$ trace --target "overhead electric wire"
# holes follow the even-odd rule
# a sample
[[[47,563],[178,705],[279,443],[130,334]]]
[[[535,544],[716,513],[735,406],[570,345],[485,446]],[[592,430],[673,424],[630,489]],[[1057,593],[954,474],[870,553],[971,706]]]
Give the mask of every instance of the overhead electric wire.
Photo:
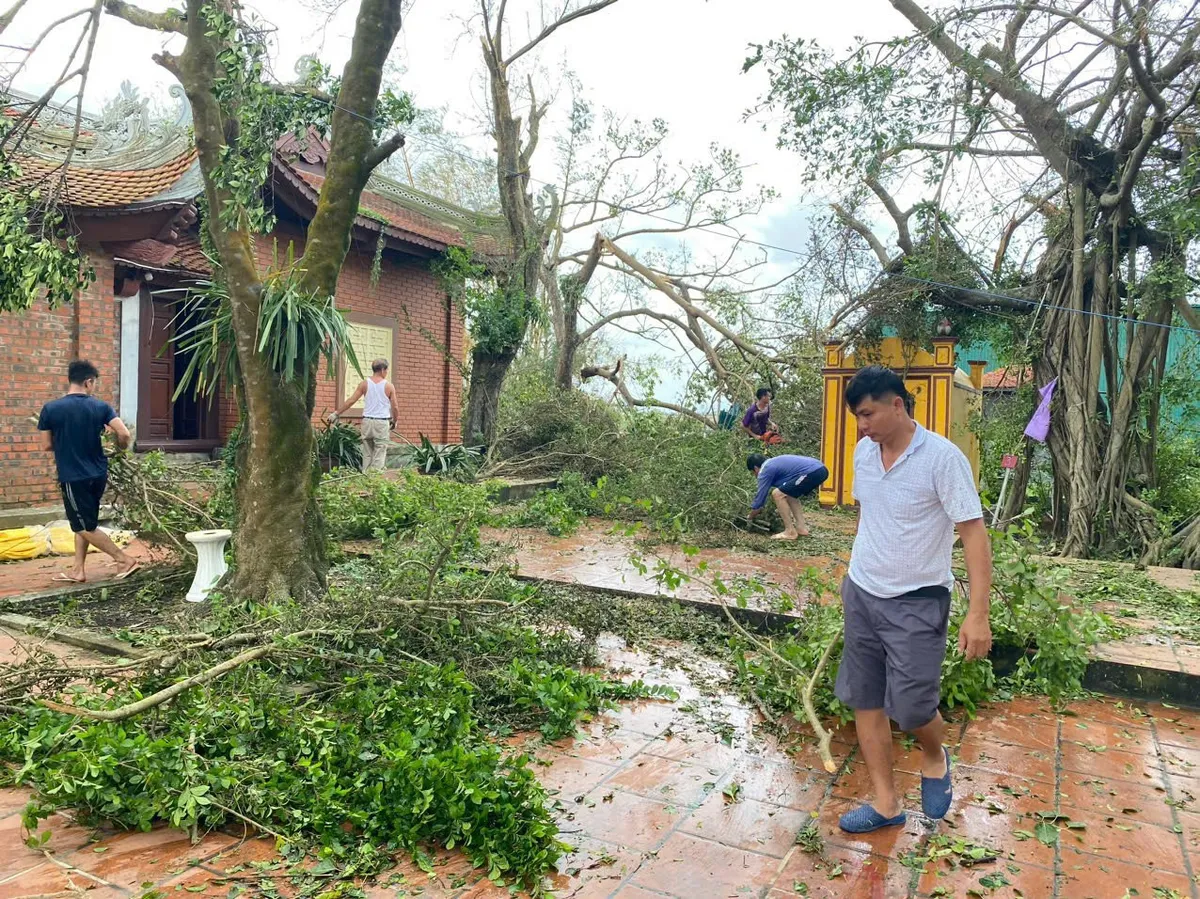
[[[1037,300],[941,282],[898,273],[886,273],[886,276],[937,287],[979,297],[1019,303],[1027,305],[1120,322],[1128,325],[1153,327],[1200,336],[1200,330],[1184,325],[1174,325],[1058,305],[1046,304]],[[701,225],[689,225],[656,213],[647,212],[598,197],[575,196],[580,199],[633,215],[655,219],[682,229],[704,233],[735,242],[791,255],[800,260],[811,260],[814,254],[741,236]],[[307,99],[346,113],[374,126],[377,120],[340,105],[335,100],[311,95]],[[419,137],[414,137],[419,142],[425,142],[445,152],[451,153],[478,165],[487,165],[488,163],[452,147]],[[537,178],[526,172],[505,172],[510,177],[522,176],[534,183],[557,190],[560,186]],[[563,188],[564,197],[570,192]]]

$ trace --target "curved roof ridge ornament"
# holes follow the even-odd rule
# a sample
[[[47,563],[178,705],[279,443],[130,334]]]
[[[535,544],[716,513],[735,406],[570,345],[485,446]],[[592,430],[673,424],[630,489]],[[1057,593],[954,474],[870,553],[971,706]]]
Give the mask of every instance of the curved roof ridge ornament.
[[[162,165],[192,151],[190,130],[191,110],[181,87],[173,84],[168,93],[179,102],[174,121],[154,117],[149,96],[144,98],[130,81],[124,81],[117,95],[106,101],[99,115],[84,113],[71,167],[110,170],[144,170]],[[45,107],[20,147],[23,154],[60,164],[66,157],[74,131],[75,113],[73,105],[66,107],[56,104]],[[10,90],[3,93],[4,103],[18,109],[32,103],[35,98]]]

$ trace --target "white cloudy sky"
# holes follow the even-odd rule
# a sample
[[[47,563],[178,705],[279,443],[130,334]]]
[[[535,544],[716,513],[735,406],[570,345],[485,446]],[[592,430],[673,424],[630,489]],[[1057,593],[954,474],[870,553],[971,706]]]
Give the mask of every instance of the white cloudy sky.
[[[667,157],[698,160],[713,140],[735,148],[749,166],[747,180],[774,186],[782,196],[747,226],[750,237],[778,246],[802,249],[805,243],[805,210],[821,200],[801,192],[798,157],[774,146],[775,128],[761,119],[747,122],[743,115],[765,91],[765,77],[759,70],[740,74],[748,45],[787,35],[814,39],[840,50],[858,36],[884,39],[900,31],[905,23],[886,0],[840,0],[836,3],[789,0],[623,0],[600,13],[566,27],[546,42],[536,62],[542,67],[543,84],[553,87],[564,66],[576,72],[593,104],[630,117],[665,118],[672,128]],[[477,149],[486,153],[490,144],[476,125],[482,106],[482,62],[476,41],[466,36],[466,20],[478,7],[474,0],[415,0],[404,24],[394,57],[406,69],[403,84],[421,106],[450,108],[452,127],[476,134]],[[183,38],[154,35],[107,17],[102,24],[85,104],[94,111],[128,79],[144,93],[164,98],[172,79],[149,59],[160,46],[179,45]],[[339,70],[347,54],[357,3],[350,0],[326,28],[322,16],[294,0],[255,0],[246,4],[278,27],[277,76],[290,79],[298,55],[315,52]],[[50,21],[84,4],[83,0],[33,0],[3,37],[6,44],[28,44]],[[35,91],[57,72],[69,37],[65,30],[57,41],[49,40],[14,86]],[[522,12],[536,15],[536,0],[509,0],[510,18],[517,35],[526,32]],[[700,236],[698,251],[721,249],[720,238]],[[147,9],[161,10],[173,5],[165,0],[142,0]],[[771,253],[772,268],[793,262],[787,254]]]

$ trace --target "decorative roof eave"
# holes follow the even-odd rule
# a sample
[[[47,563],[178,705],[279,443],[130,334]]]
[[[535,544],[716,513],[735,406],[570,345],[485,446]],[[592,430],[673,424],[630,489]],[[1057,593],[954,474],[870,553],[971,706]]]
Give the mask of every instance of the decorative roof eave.
[[[382,230],[386,237],[402,245],[392,248],[411,253],[414,246],[427,251],[443,252],[448,248],[449,244],[429,238],[358,213],[354,221],[354,227],[366,235],[377,234]],[[296,210],[303,213],[314,211],[319,200],[319,192],[298,175],[283,159],[276,157],[273,168],[275,173],[304,200],[311,206],[311,210]],[[417,255],[430,255],[424,252]]]
[[[93,207],[77,206],[71,207],[71,215],[75,218],[110,218],[181,209],[188,207],[194,201],[187,199],[171,199],[157,202],[143,201],[116,207]]]
[[[119,255],[113,255],[113,263],[142,271],[147,271],[202,280],[206,280],[212,277],[212,272],[203,272],[183,267],[164,267],[133,259],[125,258]]]

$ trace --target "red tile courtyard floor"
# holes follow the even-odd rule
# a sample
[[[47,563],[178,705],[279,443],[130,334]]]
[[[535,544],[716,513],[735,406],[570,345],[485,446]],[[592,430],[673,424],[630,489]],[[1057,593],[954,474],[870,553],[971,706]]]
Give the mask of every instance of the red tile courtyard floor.
[[[835,821],[866,789],[867,780],[849,728],[836,732],[837,775],[827,776],[810,745],[768,732],[758,714],[732,695],[706,695],[684,671],[607,642],[608,662],[628,676],[677,686],[679,701],[627,704],[586,724],[578,737],[550,745],[530,744],[542,782],[556,792],[563,837],[573,848],[551,882],[555,895],[577,899],[722,899],[726,897],[1062,897],[1072,899],[1199,897],[1195,877],[1200,863],[1200,713],[1111,701],[1089,701],[1056,716],[1043,703],[1025,699],[995,705],[952,727],[957,802],[946,822],[932,828],[914,814],[906,827],[858,838],[839,833]],[[53,836],[37,851],[24,847],[19,814],[28,794],[10,788],[0,792],[0,899],[40,896],[134,897],[191,893],[225,897],[236,889],[287,896],[290,870],[274,853],[274,842],[236,829],[202,835],[195,844],[181,831],[163,828],[146,833],[94,832],[59,814],[44,823]],[[509,894],[480,879],[457,854],[441,853],[431,877],[406,860],[365,888],[369,898],[496,899]],[[916,757],[897,739],[897,764],[910,809],[919,805]],[[4,652],[18,651],[19,638],[4,642]]]

